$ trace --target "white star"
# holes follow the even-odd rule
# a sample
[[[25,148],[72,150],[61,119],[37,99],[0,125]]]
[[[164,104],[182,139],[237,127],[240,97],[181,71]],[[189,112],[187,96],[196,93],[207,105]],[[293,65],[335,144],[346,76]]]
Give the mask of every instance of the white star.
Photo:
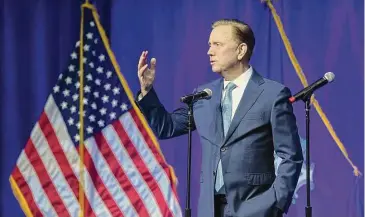
[[[87,60],[87,58],[85,56],[83,59],[83,63],[86,64]]]
[[[53,89],[54,93],[58,93],[60,89],[61,88],[57,85],[53,87]]]
[[[79,130],[81,125],[79,121],[76,125]]]
[[[105,57],[102,53],[99,57],[99,60],[100,62],[105,61]]]
[[[92,81],[92,75],[90,73],[85,77],[90,81]]]
[[[85,93],[90,93],[90,86],[86,85],[84,89],[85,91]]]
[[[58,78],[60,81],[63,77],[63,74],[61,73]]]
[[[80,86],[80,83],[78,82],[77,83],[76,81],[75,86],[77,90]]]
[[[91,68],[94,68],[94,63],[92,62],[90,62],[89,65]]]
[[[70,55],[72,59],[77,59],[77,55],[76,52],[74,52]]]
[[[71,64],[68,68],[68,69],[70,72],[74,72],[75,70],[75,66]]]
[[[74,106],[73,105],[70,109],[72,114],[76,112],[76,107]]]
[[[115,119],[116,118],[116,114],[117,113],[113,112],[109,114],[111,120]]]
[[[80,137],[77,133],[74,137],[74,139],[77,143],[80,139]]]
[[[106,113],[106,109],[104,108],[100,109],[99,111],[101,115],[105,115]]]
[[[112,106],[115,107],[118,105],[118,101],[114,99],[112,101]]]
[[[92,39],[93,37],[93,33],[90,32],[86,34],[87,39]]]
[[[110,72],[109,70],[107,73],[107,78],[110,78],[112,74],[111,70]]]
[[[87,129],[86,129],[89,134],[91,134],[93,132],[93,128],[90,126],[88,126]]]
[[[72,97],[75,102],[78,98],[78,94],[74,94]]]
[[[90,122],[94,122],[95,120],[95,116],[94,115],[90,115],[89,118]]]
[[[94,101],[91,105],[92,108],[96,110],[97,108],[97,106],[95,102]]]
[[[103,104],[104,103],[109,102],[109,96],[105,95],[102,97]]]
[[[77,41],[75,45],[75,47],[79,47],[80,45],[80,41]]]
[[[95,98],[99,98],[99,92],[94,92],[93,94]]]
[[[87,105],[88,104],[88,100],[89,99],[85,98],[83,100],[84,105]]]
[[[114,90],[113,91],[114,95],[116,95],[120,93],[120,88],[116,87],[112,89]]]
[[[68,104],[66,103],[68,102],[63,101],[61,104],[61,106],[63,110],[66,109]]]
[[[70,118],[68,119],[68,123],[70,126],[74,124],[74,119]]]
[[[108,82],[107,84],[104,85],[104,87],[106,91],[109,90],[110,90],[111,86]]]
[[[121,108],[124,112],[125,111],[128,109],[127,104],[123,103],[121,106]]]
[[[96,26],[95,25],[95,24],[92,20],[90,23],[91,28],[92,27]]]
[[[103,73],[103,67],[100,67],[100,65],[97,69],[97,72],[100,73],[98,74]]]
[[[64,97],[66,97],[70,95],[70,91],[67,89],[66,88],[63,92]]]
[[[89,45],[85,44],[84,47],[84,51],[89,51],[90,47]]]
[[[104,125],[104,121],[103,120],[99,120],[98,123],[99,127],[103,127]]]
[[[92,52],[93,57],[94,56],[96,55],[96,51],[94,49]]]
[[[98,39],[96,38],[94,41],[95,45],[96,44],[98,43]]]
[[[72,81],[71,77],[67,77],[65,80],[66,85],[67,84],[71,84],[72,82]]]
[[[95,82],[96,85],[100,86],[101,84],[101,80],[100,79],[96,79]]]

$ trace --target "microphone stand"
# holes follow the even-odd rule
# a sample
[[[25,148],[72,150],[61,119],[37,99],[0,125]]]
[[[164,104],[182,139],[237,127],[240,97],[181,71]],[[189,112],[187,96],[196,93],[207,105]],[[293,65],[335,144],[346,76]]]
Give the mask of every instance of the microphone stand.
[[[193,104],[203,97],[200,96],[192,95],[192,97],[183,97],[179,100],[187,105],[188,107],[188,152],[187,173],[187,189],[186,200],[185,217],[191,217],[190,199],[190,195],[191,169],[191,146],[192,140],[193,120]],[[210,93],[211,96],[211,91],[210,89],[204,92],[208,93],[208,98]],[[205,97],[207,97],[206,96],[202,96]]]
[[[192,127],[193,109],[193,105],[195,101],[194,99],[189,102],[185,103],[188,105],[188,149],[187,176],[187,189],[186,200],[185,217],[191,217],[190,198],[190,191],[191,171],[191,152],[192,132]]]
[[[310,102],[312,94],[312,92],[310,92],[305,96],[304,96],[302,100],[304,101],[305,105],[306,125],[306,182],[307,204],[305,209],[306,217],[312,217],[312,210],[310,198],[311,197],[310,194],[310,109],[311,107]]]

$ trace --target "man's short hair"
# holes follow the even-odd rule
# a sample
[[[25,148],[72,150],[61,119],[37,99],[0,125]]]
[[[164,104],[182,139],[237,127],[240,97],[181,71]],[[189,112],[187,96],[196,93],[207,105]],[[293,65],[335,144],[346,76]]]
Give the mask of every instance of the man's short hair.
[[[247,53],[247,60],[251,60],[250,59],[252,55],[255,44],[255,39],[254,34],[250,26],[247,24],[237,19],[222,19],[215,21],[212,25],[213,29],[218,26],[224,25],[228,25],[233,27],[233,32],[236,37],[235,39],[240,43],[244,43],[248,46]]]

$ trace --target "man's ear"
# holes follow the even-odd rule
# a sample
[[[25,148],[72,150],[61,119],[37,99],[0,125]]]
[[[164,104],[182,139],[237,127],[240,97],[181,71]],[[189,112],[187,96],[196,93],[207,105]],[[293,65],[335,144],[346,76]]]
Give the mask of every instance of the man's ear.
[[[238,48],[238,55],[237,57],[240,62],[246,54],[247,52],[247,50],[248,48],[246,43],[242,43],[238,46],[237,50]]]

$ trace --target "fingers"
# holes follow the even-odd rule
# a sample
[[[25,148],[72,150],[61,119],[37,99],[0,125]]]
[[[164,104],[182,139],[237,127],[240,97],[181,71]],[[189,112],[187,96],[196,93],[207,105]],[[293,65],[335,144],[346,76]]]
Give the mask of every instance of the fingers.
[[[150,69],[153,71],[155,71],[156,65],[156,59],[154,58],[152,58],[150,62],[151,66]]]
[[[148,51],[143,51],[139,59],[138,66],[138,76],[141,78],[146,70],[148,66],[147,61],[147,59]],[[151,66],[150,69],[152,74],[154,75],[156,66],[156,58],[152,58],[150,62]]]
[[[148,51],[143,51],[141,54],[141,55],[139,59],[138,65],[138,69],[140,69],[144,64],[145,66],[146,62]]]
[[[146,70],[146,69],[148,66],[146,63],[144,66],[141,66],[143,67],[138,70],[138,77],[140,77],[141,78]]]

